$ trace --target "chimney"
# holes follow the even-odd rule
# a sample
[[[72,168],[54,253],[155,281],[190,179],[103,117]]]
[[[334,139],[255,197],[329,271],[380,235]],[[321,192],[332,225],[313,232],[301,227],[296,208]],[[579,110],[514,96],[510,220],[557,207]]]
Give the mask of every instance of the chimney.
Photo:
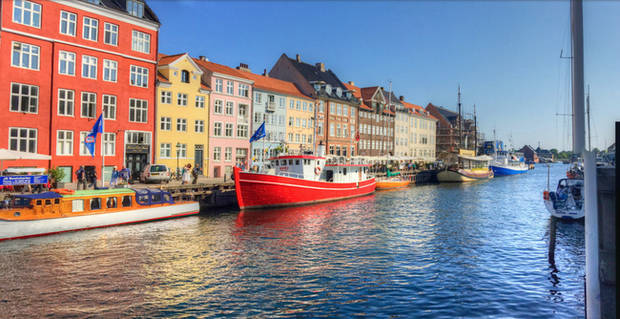
[[[241,71],[251,72],[251,70],[250,70],[248,65],[244,63],[240,63],[238,67],[236,69],[240,70]]]
[[[352,81],[348,81],[348,84],[352,86],[353,86],[356,84]]]
[[[266,70],[267,69],[264,69],[263,76],[268,77],[269,77],[269,75]]]
[[[316,63],[316,67],[319,68],[321,72],[325,72],[325,64],[321,62],[320,63]]]
[[[399,99],[400,101],[404,101],[404,96],[399,96]]]
[[[200,55],[202,56],[199,56],[199,60],[202,61],[208,61],[208,59],[204,56]]]
[[[298,54],[296,54],[296,60],[299,64],[301,62],[300,55]]]

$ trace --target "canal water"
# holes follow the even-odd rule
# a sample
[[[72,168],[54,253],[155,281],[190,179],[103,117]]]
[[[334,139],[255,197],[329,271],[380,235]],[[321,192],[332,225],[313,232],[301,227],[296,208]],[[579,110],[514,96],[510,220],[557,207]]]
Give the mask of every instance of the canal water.
[[[70,233],[30,239],[0,242],[0,317],[70,316],[75,317],[344,317],[450,318],[459,317],[544,318],[575,318],[584,316],[584,224],[577,222],[557,222],[554,227],[542,201],[542,192],[547,182],[547,168],[540,165],[523,176],[504,177],[472,184],[418,186],[399,191],[380,192],[370,196],[334,203],[293,208],[239,213],[234,210],[205,213],[195,217]],[[552,187],[566,171],[566,165],[556,164],[551,167]],[[555,233],[555,248],[550,252],[550,239]]]

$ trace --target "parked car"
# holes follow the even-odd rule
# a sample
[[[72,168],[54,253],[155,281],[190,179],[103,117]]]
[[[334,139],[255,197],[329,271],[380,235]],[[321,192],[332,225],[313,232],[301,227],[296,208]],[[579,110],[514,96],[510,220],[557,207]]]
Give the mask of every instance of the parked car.
[[[148,164],[140,174],[140,180],[142,183],[155,182],[164,182],[168,183],[170,180],[170,173],[167,166],[162,164]]]

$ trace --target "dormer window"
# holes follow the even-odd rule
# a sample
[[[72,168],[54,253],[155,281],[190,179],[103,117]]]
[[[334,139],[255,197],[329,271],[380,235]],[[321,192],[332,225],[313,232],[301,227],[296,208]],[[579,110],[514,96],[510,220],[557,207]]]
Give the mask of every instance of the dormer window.
[[[182,70],[181,73],[181,82],[188,83],[190,82],[189,77],[189,71],[185,70]]]
[[[142,1],[136,0],[127,0],[126,3],[127,12],[131,15],[141,18],[144,16],[144,4]]]
[[[326,84],[325,89],[328,94],[331,94],[332,93],[332,89],[330,84]]]
[[[341,97],[342,93],[342,89],[339,87],[337,87],[336,90],[336,95],[339,97]]]

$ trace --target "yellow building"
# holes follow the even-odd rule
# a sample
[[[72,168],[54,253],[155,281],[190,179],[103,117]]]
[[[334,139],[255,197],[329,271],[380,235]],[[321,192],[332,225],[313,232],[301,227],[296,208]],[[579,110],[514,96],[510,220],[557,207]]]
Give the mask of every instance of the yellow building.
[[[157,84],[156,130],[155,145],[155,164],[165,164],[173,171],[189,163],[194,167],[198,166],[202,168],[204,176],[208,174],[208,157],[206,151],[208,147],[209,117],[209,96],[210,90],[208,86],[201,82],[202,71],[186,52],[185,54],[169,55],[160,55],[158,63]]]
[[[287,96],[286,106],[286,144],[290,153],[297,152],[301,150],[313,150],[314,132],[315,127],[313,118],[315,114],[315,102],[309,98],[300,98],[291,96]],[[316,133],[319,134],[318,130]]]

